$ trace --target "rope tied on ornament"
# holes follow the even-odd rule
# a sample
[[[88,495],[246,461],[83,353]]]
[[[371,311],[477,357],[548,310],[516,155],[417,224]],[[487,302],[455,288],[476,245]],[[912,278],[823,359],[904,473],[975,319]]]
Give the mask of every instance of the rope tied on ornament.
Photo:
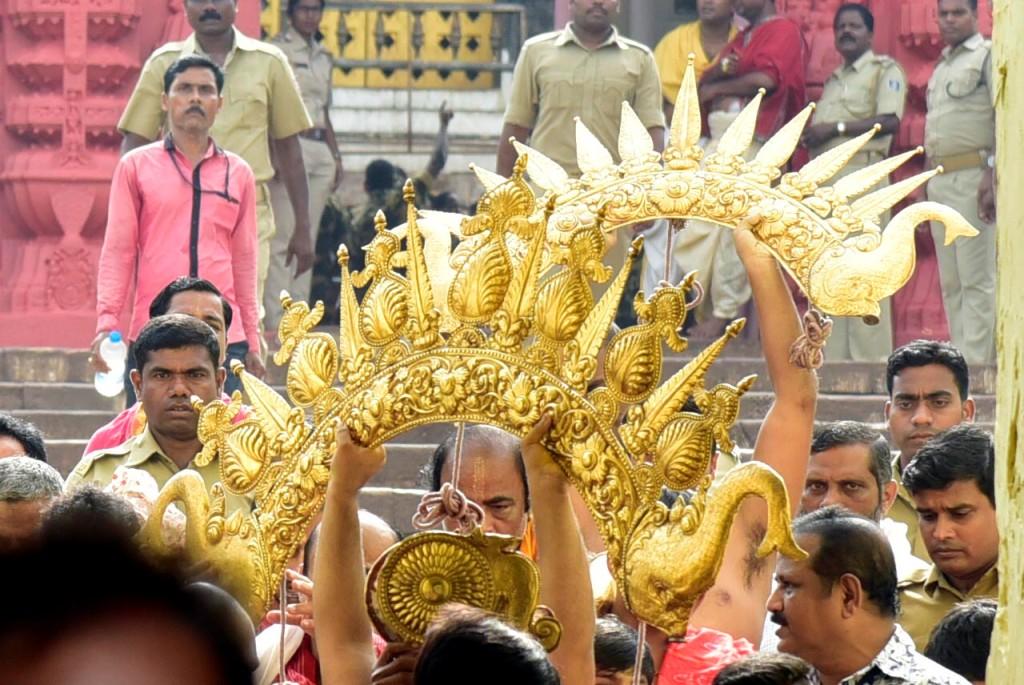
[[[804,314],[802,320],[803,332],[792,345],[790,352],[790,362],[800,368],[811,370],[819,369],[824,364],[824,355],[823,351],[833,326],[832,320],[811,306]]]
[[[412,522],[415,527],[421,530],[431,529],[446,521],[452,522],[462,534],[467,534],[474,528],[482,524],[484,516],[483,508],[469,499],[457,486],[460,476],[463,448],[464,424],[460,422],[457,426],[455,457],[451,479],[441,485],[439,490],[426,493],[422,498],[413,517]]]

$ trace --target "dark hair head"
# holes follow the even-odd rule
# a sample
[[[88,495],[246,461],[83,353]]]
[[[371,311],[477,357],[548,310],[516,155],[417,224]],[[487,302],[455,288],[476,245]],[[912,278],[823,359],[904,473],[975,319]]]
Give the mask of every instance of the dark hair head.
[[[210,668],[216,669],[213,681],[227,685],[249,685],[252,677],[238,644],[211,622],[190,594],[185,592],[182,578],[171,570],[156,567],[140,553],[134,540],[119,533],[119,524],[108,519],[98,526],[73,525],[65,516],[58,521],[49,519],[46,539],[12,554],[0,555],[0,586],[7,588],[45,587],[43,592],[8,592],[0,620],[0,671],[7,675],[37,666],[38,655],[79,634],[84,628],[116,622],[153,618],[162,626],[172,625],[192,636],[197,648],[207,655]],[[68,582],[69,568],[74,570],[75,582]],[[93,522],[101,523],[102,515],[98,514]],[[0,680],[9,681],[3,674]]]
[[[301,0],[288,0],[287,4],[286,11],[287,16],[292,17],[298,5]],[[325,4],[326,0],[319,0],[320,9],[322,10],[325,8]]]
[[[157,294],[152,301],[149,308],[149,317],[153,318],[167,314],[172,300],[177,294],[188,291],[205,292],[216,295],[221,301],[223,310],[225,329],[229,329],[233,318],[232,307],[216,286],[208,280],[187,276],[182,276],[172,281]]]
[[[972,11],[977,12],[978,8],[978,0],[966,0],[967,3],[969,7]],[[938,1],[936,2],[940,1],[942,0],[936,0]]]
[[[56,501],[46,514],[40,533],[45,541],[59,543],[62,536],[77,536],[81,534],[111,536],[118,538],[130,539],[138,532],[143,523],[133,507],[125,498],[102,490],[99,486],[89,483],[77,487],[69,494]]]
[[[132,348],[136,365],[141,373],[152,352],[165,349],[177,349],[194,346],[205,348],[209,353],[212,366],[215,370],[219,365],[220,351],[217,336],[209,325],[193,317],[181,314],[170,314],[151,319],[142,329]]]
[[[394,165],[387,161],[382,159],[375,159],[368,164],[365,171],[365,177],[364,186],[367,191],[392,189],[395,184],[396,171]]]
[[[885,485],[892,480],[892,456],[888,442],[880,433],[867,424],[854,421],[838,421],[824,424],[815,432],[811,447],[811,454],[817,454],[834,448],[852,445],[864,445],[869,451],[869,467],[881,493]]]
[[[8,437],[12,438],[21,444],[25,455],[42,462],[47,462],[47,455],[43,436],[40,430],[30,422],[7,413],[0,412],[0,437]]]
[[[464,454],[470,445],[483,446],[495,451],[506,450],[514,455],[518,472],[523,483],[525,506],[528,512],[530,507],[529,487],[519,439],[495,427],[484,425],[467,425],[464,430],[463,444]],[[426,486],[435,492],[440,490],[442,483],[442,473],[449,457],[455,453],[457,438],[457,430],[453,430],[437,447],[423,473]]]
[[[428,630],[414,671],[413,680],[417,685],[477,685],[483,672],[489,685],[559,685],[560,679],[542,646],[532,637],[511,627],[496,617],[481,610],[461,605],[453,605],[442,609],[436,621]]]
[[[990,651],[990,643],[998,606],[995,599],[974,599],[957,605],[936,625],[932,632],[927,646],[924,651],[925,656],[972,682],[986,680],[986,667]]]
[[[623,623],[614,616],[605,616],[597,619],[594,642],[595,667],[598,674],[607,673],[615,674],[627,672],[633,668],[635,664],[638,636],[637,631]],[[649,648],[645,645],[642,666],[642,674],[649,684],[653,685],[655,675],[654,662]]]
[[[954,377],[961,401],[967,400],[969,393],[969,371],[967,363],[960,351],[950,343],[941,341],[915,340],[895,350],[888,359],[886,373],[887,394],[892,397],[894,380],[904,369],[921,367],[936,364],[949,368]]]
[[[196,54],[191,54],[180,57],[170,65],[164,75],[163,84],[163,93],[169,94],[172,85],[177,76],[191,68],[202,68],[210,70],[214,74],[218,95],[222,92],[224,84],[224,74],[220,67],[209,58]]]
[[[902,473],[902,482],[912,495],[925,490],[943,490],[957,481],[974,481],[995,508],[994,484],[995,458],[994,441],[988,432],[972,424],[959,424],[939,434],[924,444]]]
[[[792,524],[796,535],[816,535],[820,544],[808,564],[830,592],[843,575],[851,574],[858,579],[867,597],[884,617],[896,617],[899,606],[896,568],[892,547],[875,522],[838,506],[828,506],[800,516]]]
[[[858,13],[869,32],[873,33],[875,24],[874,17],[870,10],[862,4],[853,2],[849,2],[841,5],[835,12],[833,26],[834,29],[838,27],[839,19],[842,14],[846,12],[854,12]]]
[[[712,685],[804,685],[809,682],[810,665],[798,657],[783,652],[757,652],[728,665],[715,676]]]

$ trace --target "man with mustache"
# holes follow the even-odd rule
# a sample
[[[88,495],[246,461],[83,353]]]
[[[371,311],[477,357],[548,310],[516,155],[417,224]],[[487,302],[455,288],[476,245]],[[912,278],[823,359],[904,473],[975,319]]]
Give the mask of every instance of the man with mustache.
[[[999,542],[994,495],[994,443],[990,434],[973,425],[959,425],[944,432],[922,447],[904,471],[904,483],[913,498],[920,521],[921,533],[933,565],[900,580],[900,594],[903,611],[900,623],[913,638],[919,649],[924,650],[934,626],[958,603],[977,598],[995,598],[998,593],[998,573],[997,566]]]
[[[941,288],[952,340],[972,362],[992,362],[995,356],[996,282],[995,127],[995,88],[993,77],[991,41],[983,37],[978,28],[978,0],[937,0],[938,32],[946,45],[928,83],[924,143],[928,168],[942,167],[945,172],[928,181],[927,198],[958,210],[981,233],[970,240],[947,246],[941,238],[943,227],[937,221],[931,224],[939,264]]]
[[[889,397],[884,410],[891,442],[901,452],[893,461],[893,474],[898,486],[896,499],[889,512],[889,517],[907,526],[907,536],[915,556],[927,560],[927,548],[920,533],[916,508],[910,494],[902,483],[903,471],[925,443],[939,433],[963,422],[972,423],[975,417],[975,403],[969,392],[969,371],[967,363],[958,349],[949,343],[917,339],[894,351],[887,362],[886,381]]]
[[[225,76],[223,107],[211,132],[223,148],[239,155],[252,169],[256,183],[256,218],[258,233],[257,301],[261,303],[270,260],[270,242],[276,231],[268,184],[276,174],[286,187],[294,217],[294,231],[287,250],[286,265],[301,274],[311,269],[314,259],[308,183],[298,134],[314,127],[288,60],[278,47],[245,36],[233,26],[239,0],[183,0],[185,13],[194,33],[183,41],[167,43],[156,50],[147,61],[118,125],[123,135],[122,154],[159,137],[164,120],[160,105],[160,85],[169,66],[181,56],[203,55],[222,68]],[[246,366],[254,373],[260,370],[254,360],[261,349],[252,347],[253,363]]]
[[[116,447],[91,453],[82,459],[67,479],[66,490],[70,490],[83,483],[109,484],[118,466],[140,469],[152,475],[161,489],[181,469],[192,468],[202,476],[208,488],[221,479],[217,460],[200,467],[193,466],[193,460],[203,447],[197,435],[198,415],[191,406],[192,395],[207,403],[219,398],[226,371],[219,366],[220,351],[216,335],[210,326],[196,318],[183,314],[170,314],[151,319],[142,329],[133,347],[137,368],[131,371],[131,378],[147,418],[146,430]],[[252,505],[248,498],[225,491],[227,512],[250,510]]]
[[[183,274],[211,281],[239,315],[227,330],[228,356],[243,357],[249,370],[262,375],[257,287],[256,189],[252,170],[240,156],[222,149],[209,135],[222,104],[223,74],[213,62],[199,55],[189,55],[176,61],[164,73],[161,106],[167,117],[167,136],[162,140],[131,151],[122,158],[115,169],[110,196],[107,227],[98,267],[97,304],[97,333],[90,361],[97,371],[108,370],[98,353],[99,345],[118,325],[128,294],[134,285],[134,304],[126,341],[135,340],[146,320],[146,311],[165,285]],[[232,345],[249,346],[245,354],[232,353]],[[134,403],[134,394],[129,392],[129,405]]]
[[[878,126],[880,130],[830,183],[882,160],[888,155],[894,135],[898,132],[906,98],[906,77],[900,65],[889,56],[875,54],[872,50],[874,31],[874,16],[864,5],[849,3],[841,6],[836,12],[833,24],[836,49],[843,58],[843,63],[827,80],[810,125],[804,132],[803,141],[815,157]],[[872,325],[849,317],[836,317],[830,339],[830,359],[880,362],[891,352],[892,330],[889,302],[886,298],[878,322]]]
[[[797,544],[809,554],[809,559],[797,561],[781,556],[776,569],[777,587],[766,604],[772,620],[778,626],[779,650],[799,657],[813,666],[808,682],[820,685],[967,685],[967,681],[920,654],[908,634],[896,622],[899,609],[895,560],[885,536],[873,521],[836,506],[830,506],[801,516],[792,523]]]

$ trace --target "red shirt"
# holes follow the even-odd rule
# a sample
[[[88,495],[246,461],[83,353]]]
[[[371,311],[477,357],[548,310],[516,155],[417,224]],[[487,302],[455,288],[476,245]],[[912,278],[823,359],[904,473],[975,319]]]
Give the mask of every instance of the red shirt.
[[[107,226],[99,262],[97,286],[97,332],[116,329],[132,284],[136,290],[127,340],[135,340],[149,318],[148,309],[155,295],[178,276],[192,275],[212,281],[237,313],[226,335],[229,342],[247,341],[252,349],[258,349],[259,335],[256,281],[257,273],[257,234],[255,214],[255,183],[252,169],[239,157],[218,147],[211,139],[206,155],[194,168],[169,138],[132,150],[121,159],[115,169],[110,193]]]
[[[726,633],[708,628],[689,628],[683,642],[670,642],[660,667],[657,678],[657,685],[712,685],[716,674],[730,664],[752,654],[756,651],[751,643],[744,639],[735,639]]]
[[[728,55],[734,55],[738,60],[735,76],[742,76],[751,72],[761,72],[767,74],[777,85],[776,89],[762,101],[759,111],[756,132],[762,138],[768,138],[806,106],[806,74],[808,51],[798,24],[784,16],[777,15],[760,24],[744,29],[729,42],[719,55],[719,60]]]

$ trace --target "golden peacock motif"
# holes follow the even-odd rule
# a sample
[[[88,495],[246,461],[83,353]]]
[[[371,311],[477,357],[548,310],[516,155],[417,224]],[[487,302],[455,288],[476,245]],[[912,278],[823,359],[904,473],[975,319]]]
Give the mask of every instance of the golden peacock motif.
[[[333,425],[340,419],[363,446],[375,447],[416,426],[433,423],[485,423],[522,437],[549,410],[555,419],[545,442],[593,514],[607,546],[610,568],[628,606],[640,620],[681,637],[694,603],[715,581],[736,509],[747,496],[761,497],[768,504],[768,531],[757,552],[802,555],[792,539],[786,486],[774,471],[759,463],[738,466],[713,490],[708,472],[714,443],[728,449],[741,398],[756,379],[706,387],[707,372],[743,326],[741,319],[668,379],[662,379],[663,345],[679,353],[687,347],[679,332],[695,276],[634,301],[639,323],[610,336],[612,322],[643,239],[635,239],[618,272],[603,263],[607,233],[653,217],[696,218],[734,227],[755,213],[760,221],[744,221],[825,312],[871,317],[914,268],[910,231],[923,219],[945,221],[949,240],[974,231],[951,209],[924,202],[900,212],[883,233],[876,218],[932,175],[932,171],[850,202],[910,157],[902,155],[846,177],[831,187],[822,187],[869,138],[862,135],[794,173],[780,174],[811,111],[805,111],[769,140],[751,162],[742,158],[752,139],[758,98],[738,117],[715,154],[702,159],[696,91],[691,68],[677,104],[669,147],[659,156],[633,112],[624,105],[618,164],[581,124],[577,128],[581,179],[570,179],[556,164],[523,146],[510,179],[477,170],[487,189],[474,218],[416,210],[411,183],[406,183],[407,223],[391,230],[379,219],[363,273],[350,273],[346,249],[338,249],[341,280],[339,335],[314,330],[324,310],[284,296],[277,364],[288,364],[287,400],[237,366],[250,407],[242,418],[240,397],[200,407],[201,462],[219,461],[223,483],[208,494],[187,471],[170,480],[159,504],[181,501],[188,517],[187,549],[223,572],[254,617],[261,614],[322,504],[335,447]],[[498,567],[522,565],[507,541],[481,538],[468,547],[455,539],[416,536],[388,552],[369,591],[368,606],[385,633],[414,640],[445,596],[490,606],[494,577],[520,585],[517,602],[497,602],[525,625],[536,603],[536,578],[523,566],[513,582]],[[224,518],[222,489],[253,496],[255,511]],[[690,499],[668,508],[658,499],[663,486],[693,490]],[[143,529],[147,544],[160,550],[158,523]],[[610,280],[608,288],[596,303],[589,284]],[[546,192],[539,199],[525,180],[526,174]],[[557,638],[551,623],[530,625]],[[452,251],[449,235],[462,238]],[[481,549],[493,554],[480,563]]]

